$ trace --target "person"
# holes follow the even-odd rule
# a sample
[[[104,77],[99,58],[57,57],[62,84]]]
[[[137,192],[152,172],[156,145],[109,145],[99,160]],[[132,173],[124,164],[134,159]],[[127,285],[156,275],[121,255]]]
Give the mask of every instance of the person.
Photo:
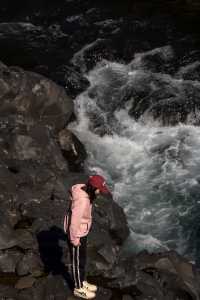
[[[67,234],[67,237],[71,255],[72,265],[72,271],[74,286],[74,295],[86,299],[92,299],[96,297],[97,286],[86,281],[86,271],[85,271],[87,256],[87,236],[91,228],[92,222],[92,208],[93,202],[96,198],[98,194],[111,194],[106,184],[105,180],[102,176],[98,175],[94,175],[89,177],[87,183],[83,184],[77,184],[72,186],[70,190],[70,207],[68,213],[65,217],[64,224],[64,230]]]

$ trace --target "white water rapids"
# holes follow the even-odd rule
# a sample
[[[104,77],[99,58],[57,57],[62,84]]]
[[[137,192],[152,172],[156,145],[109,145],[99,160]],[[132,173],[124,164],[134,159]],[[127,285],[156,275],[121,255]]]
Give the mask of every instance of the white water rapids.
[[[129,116],[128,111],[133,99],[129,99],[123,106],[118,105],[124,90],[120,87],[122,82],[129,80],[129,76],[132,81],[136,71],[130,72],[127,66],[115,63],[103,62],[87,75],[90,82],[90,88],[76,98],[75,105],[77,121],[70,124],[70,129],[78,136],[85,146],[88,152],[87,167],[91,173],[98,173],[106,177],[114,196],[114,200],[124,208],[132,234],[130,244],[135,251],[146,249],[155,250],[164,247],[176,250],[192,259],[198,259],[198,242],[200,238],[198,235],[200,200],[200,128],[192,125],[181,124],[171,127],[164,127],[147,115],[137,122]]]

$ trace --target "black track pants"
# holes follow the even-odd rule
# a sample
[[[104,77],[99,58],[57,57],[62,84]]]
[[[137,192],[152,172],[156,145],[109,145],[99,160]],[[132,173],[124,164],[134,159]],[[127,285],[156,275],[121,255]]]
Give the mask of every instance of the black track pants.
[[[86,269],[87,249],[87,236],[85,237],[80,238],[80,241],[81,245],[79,246],[73,246],[70,242],[70,247],[72,266],[72,272],[74,284],[75,289],[76,288],[80,288],[84,285],[82,284],[85,279]]]

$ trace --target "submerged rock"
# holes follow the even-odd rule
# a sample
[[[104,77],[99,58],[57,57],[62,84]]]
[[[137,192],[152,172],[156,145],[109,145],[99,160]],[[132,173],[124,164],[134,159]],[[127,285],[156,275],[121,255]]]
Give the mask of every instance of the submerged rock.
[[[192,63],[185,66],[181,67],[177,73],[175,74],[176,78],[187,80],[195,80],[200,81],[200,61],[196,61]]]
[[[112,131],[117,133],[119,129],[117,120],[113,112],[117,113],[120,109],[124,109],[137,121],[140,119],[147,123],[152,119],[160,121],[160,125],[175,125],[181,122],[183,123],[199,125],[199,113],[200,107],[199,103],[200,89],[200,85],[198,81],[179,80],[168,74],[155,73],[148,70],[144,70],[139,66],[135,70],[131,70],[131,66],[104,61],[100,64],[91,72],[89,77],[91,84],[87,91],[90,105],[86,106],[86,111],[90,120],[91,129],[97,133],[107,132]],[[108,126],[108,130],[104,129]]]
[[[49,73],[47,70],[46,74],[47,73],[46,75],[65,88],[67,94],[72,97],[74,98],[79,94],[85,90],[86,90],[89,85],[89,82],[85,76],[73,68],[72,66],[71,66],[64,65],[60,66],[54,71],[52,73],[48,74]],[[38,67],[39,71],[40,74],[40,69]]]
[[[169,67],[172,63],[175,58],[175,56],[174,51],[170,45],[159,48],[156,48],[152,50],[144,52],[145,53],[136,53],[133,60],[130,64],[130,66],[131,70],[135,70],[139,69],[151,71],[156,73],[158,72],[163,73],[167,73]]]

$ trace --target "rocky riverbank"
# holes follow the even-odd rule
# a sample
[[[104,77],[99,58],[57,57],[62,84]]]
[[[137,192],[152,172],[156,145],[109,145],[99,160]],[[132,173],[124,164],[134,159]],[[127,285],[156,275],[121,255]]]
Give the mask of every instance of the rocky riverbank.
[[[132,5],[131,1],[116,4],[96,1],[61,1],[22,1],[14,3],[10,1],[3,1],[0,10],[0,95],[1,99],[0,116],[0,195],[1,199],[0,210],[0,299],[27,300],[73,299],[71,291],[69,254],[62,227],[62,222],[67,200],[68,189],[74,183],[86,180],[87,176],[84,171],[84,162],[87,156],[84,146],[66,126],[75,118],[73,99],[88,87],[89,83],[85,73],[93,68],[102,59],[130,64],[130,72],[140,69],[137,86],[141,88],[124,96],[124,102],[136,92],[140,106],[134,107],[130,113],[135,119],[147,110],[153,109],[155,118],[161,117],[167,106],[169,116],[173,112],[172,120],[167,119],[169,123],[176,124],[180,119],[180,110],[183,111],[182,122],[186,119],[187,115],[198,108],[200,70],[199,65],[200,60],[198,26],[198,3],[194,1],[176,1],[164,6],[153,1],[151,6],[145,1]],[[181,300],[200,299],[200,276],[196,267],[173,251],[160,254],[149,254],[144,252],[137,255],[125,256],[123,250],[123,244],[128,236],[129,231],[123,210],[111,199],[98,199],[94,208],[94,225],[90,236],[88,269],[90,278],[101,286],[96,299],[129,300],[133,299],[142,300]],[[163,97],[152,107],[152,92],[154,100],[158,93],[163,89]],[[182,95],[188,99],[188,106],[182,102]],[[184,19],[180,13],[179,7],[184,7]],[[179,91],[174,86],[176,79],[180,87]],[[157,78],[160,72],[168,75]],[[145,84],[151,80],[151,85]]]
[[[1,63],[0,74],[0,80],[1,106],[0,110],[1,154],[1,166],[0,170],[1,178],[1,204],[0,209],[1,217],[0,240],[0,294],[3,299],[67,299],[72,299],[70,288],[70,260],[62,223],[67,202],[68,189],[71,184],[86,180],[87,175],[83,173],[84,160],[87,156],[83,145],[66,127],[73,113],[73,102],[66,94],[63,88],[43,76],[19,68],[7,67]],[[145,252],[135,256],[124,256],[122,245],[128,236],[129,232],[123,210],[111,199],[100,198],[94,205],[94,223],[89,242],[89,256],[88,269],[90,278],[101,286],[97,299],[199,299],[200,291],[200,278],[196,268],[191,264],[174,252],[151,255]]]

